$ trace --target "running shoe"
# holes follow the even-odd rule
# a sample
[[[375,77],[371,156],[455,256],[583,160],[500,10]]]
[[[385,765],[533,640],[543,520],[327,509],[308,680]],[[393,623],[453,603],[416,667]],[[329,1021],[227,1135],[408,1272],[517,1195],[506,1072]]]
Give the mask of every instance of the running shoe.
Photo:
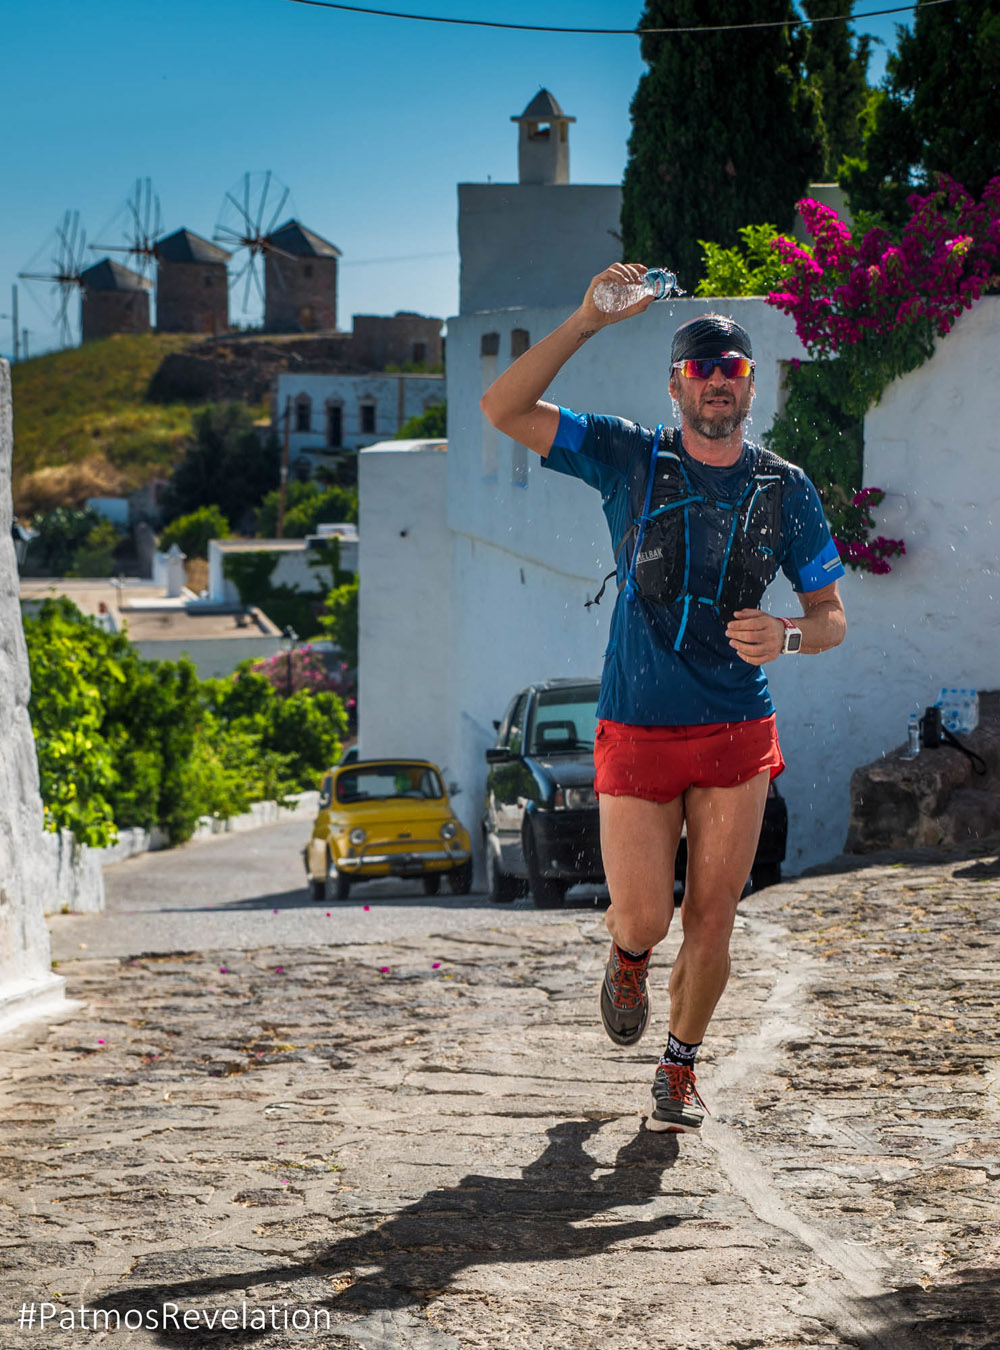
[[[611,1040],[622,1047],[638,1043],[646,1028],[649,1012],[649,999],[646,988],[649,954],[639,962],[630,961],[621,955],[615,943],[612,944],[600,995],[600,1009],[604,1027]]]
[[[697,1090],[694,1072],[689,1067],[672,1064],[661,1064],[657,1069],[652,1087],[653,1110],[647,1121],[647,1129],[657,1132],[688,1132],[697,1133],[700,1129],[707,1109]]]

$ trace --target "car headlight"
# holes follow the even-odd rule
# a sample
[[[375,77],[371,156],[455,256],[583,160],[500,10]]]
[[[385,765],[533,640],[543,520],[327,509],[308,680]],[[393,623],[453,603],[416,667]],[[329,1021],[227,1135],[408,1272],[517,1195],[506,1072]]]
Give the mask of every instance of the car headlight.
[[[575,810],[582,809],[594,806],[597,800],[597,795],[592,786],[557,788],[554,794],[553,805],[556,810],[564,809]]]
[[[351,844],[355,846],[359,846],[365,842],[366,838],[366,832],[363,828],[357,827],[350,831],[348,838]]]
[[[454,838],[458,832],[458,824],[453,820],[448,820],[440,827],[440,834],[443,839],[450,840]]]

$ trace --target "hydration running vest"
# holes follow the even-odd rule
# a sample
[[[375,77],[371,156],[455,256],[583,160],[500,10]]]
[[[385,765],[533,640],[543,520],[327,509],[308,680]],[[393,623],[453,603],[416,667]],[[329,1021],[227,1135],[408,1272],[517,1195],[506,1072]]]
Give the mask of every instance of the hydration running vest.
[[[599,603],[608,581],[616,575],[620,553],[633,544],[628,570],[618,588],[629,602],[638,597],[663,606],[683,602],[683,614],[673,649],[680,649],[692,603],[710,605],[725,626],[737,610],[758,608],[764,592],[774,577],[779,563],[776,554],[780,539],[782,495],[792,465],[763,448],[752,476],[737,501],[715,499],[695,491],[676,450],[660,449],[663,426],[656,427],[642,512],[615,548],[616,570],[607,575],[595,599],[586,605]],[[719,566],[718,581],[713,595],[696,595],[689,588],[691,568],[690,512],[703,504],[715,507],[729,523],[719,529],[707,549]]]

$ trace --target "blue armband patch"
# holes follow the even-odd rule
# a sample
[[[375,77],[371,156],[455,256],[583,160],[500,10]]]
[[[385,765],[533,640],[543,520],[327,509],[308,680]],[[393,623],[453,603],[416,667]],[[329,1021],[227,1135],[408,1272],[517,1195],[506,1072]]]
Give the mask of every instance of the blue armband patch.
[[[821,589],[845,575],[845,570],[834,542],[831,538],[818,556],[801,571],[798,585],[794,588],[801,593],[806,593]]]

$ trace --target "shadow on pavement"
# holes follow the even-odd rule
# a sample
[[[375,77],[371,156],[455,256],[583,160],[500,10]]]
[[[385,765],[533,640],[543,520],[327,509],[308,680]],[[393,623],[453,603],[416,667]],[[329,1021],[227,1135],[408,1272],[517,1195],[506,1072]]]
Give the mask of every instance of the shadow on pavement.
[[[676,1137],[641,1131],[618,1151],[612,1170],[600,1169],[583,1146],[601,1127],[601,1121],[571,1119],[549,1128],[547,1148],[516,1179],[469,1174],[454,1186],[432,1190],[373,1229],[318,1250],[303,1264],[278,1264],[256,1269],[228,1269],[192,1279],[119,1289],[90,1305],[90,1310],[119,1311],[157,1309],[166,1302],[189,1308],[216,1305],[219,1295],[240,1291],[251,1304],[269,1304],[278,1299],[312,1310],[328,1309],[335,1328],[337,1313],[361,1314],[408,1307],[445,1288],[465,1267],[507,1262],[549,1262],[593,1256],[624,1240],[651,1236],[678,1226],[683,1220],[671,1214],[586,1225],[586,1220],[622,1206],[641,1206],[660,1194],[662,1177],[679,1156]],[[212,1332],[203,1328],[159,1334],[162,1345],[187,1346],[248,1344],[260,1336],[251,1329]],[[333,1298],[308,1303],[290,1287],[302,1280],[326,1279],[360,1269],[367,1271]],[[256,1298],[245,1291],[267,1285],[267,1297]],[[175,1259],[181,1268],[188,1263],[180,1252]],[[289,1285],[288,1292],[275,1292],[274,1285]]]
[[[877,1337],[861,1343],[861,1350],[880,1350],[888,1337],[900,1337],[893,1344],[912,1344],[916,1350],[996,1350],[1000,1343],[1000,1268],[980,1267],[956,1271],[948,1281],[925,1289],[921,1286],[911,1286],[863,1303],[866,1312],[874,1311],[885,1321]]]

